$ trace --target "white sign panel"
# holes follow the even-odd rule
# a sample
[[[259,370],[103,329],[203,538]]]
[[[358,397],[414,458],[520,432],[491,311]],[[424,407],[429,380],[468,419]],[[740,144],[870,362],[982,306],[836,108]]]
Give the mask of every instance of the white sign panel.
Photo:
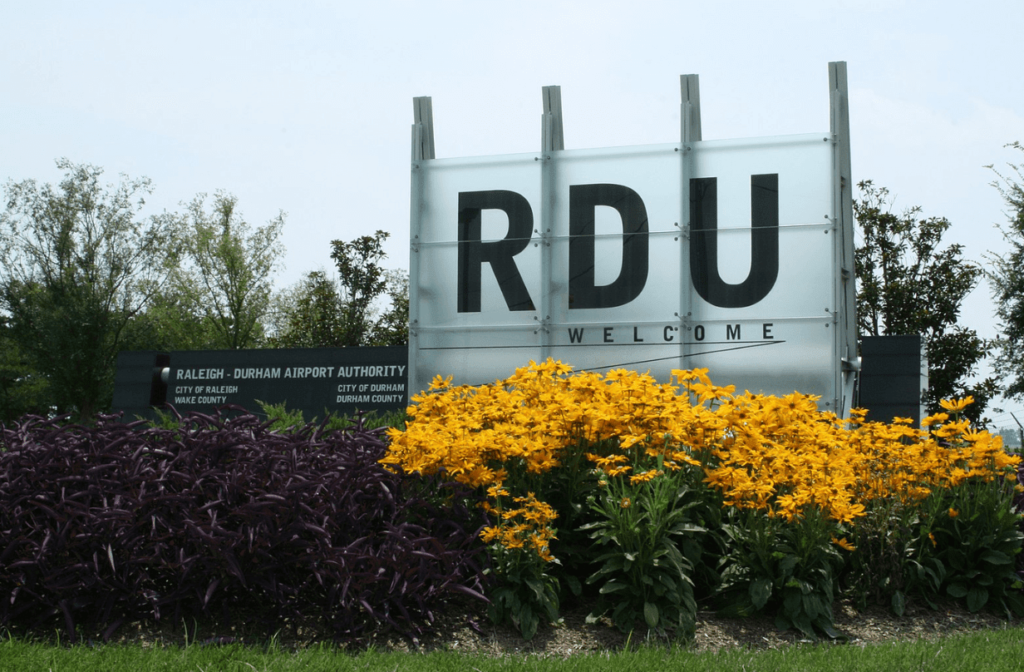
[[[739,390],[783,394],[796,390],[822,396],[821,406],[843,413],[852,377],[843,374],[845,290],[842,268],[842,213],[836,213],[836,144],[830,132],[737,141],[710,141],[610,149],[554,151],[526,155],[414,161],[411,276],[410,390],[426,389],[434,375],[453,376],[456,383],[488,383],[507,376],[518,366],[552,357],[584,370],[635,369],[667,382],[673,369],[707,367],[715,384],[735,384]]]

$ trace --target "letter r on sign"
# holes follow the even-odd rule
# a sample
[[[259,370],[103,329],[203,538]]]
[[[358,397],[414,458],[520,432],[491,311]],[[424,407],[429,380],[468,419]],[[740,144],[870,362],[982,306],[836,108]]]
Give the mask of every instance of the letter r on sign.
[[[481,312],[481,293],[482,263],[489,263],[510,311],[530,311],[536,310],[513,257],[528,247],[532,235],[533,225],[532,209],[525,197],[513,191],[493,190],[493,191],[459,192],[458,235],[458,312]],[[508,232],[504,240],[482,243],[482,210],[493,209],[504,211],[508,218]]]

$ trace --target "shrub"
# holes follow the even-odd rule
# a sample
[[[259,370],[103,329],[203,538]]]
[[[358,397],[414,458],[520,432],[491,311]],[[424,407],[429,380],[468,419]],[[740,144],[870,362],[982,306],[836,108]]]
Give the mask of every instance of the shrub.
[[[559,576],[556,561],[564,558],[599,585],[620,627],[629,628],[641,616],[651,632],[659,631],[663,606],[684,638],[695,607],[685,585],[697,578],[694,595],[716,594],[719,605],[740,614],[767,609],[782,627],[794,627],[813,637],[821,631],[833,637],[832,604],[847,560],[859,577],[876,577],[896,566],[898,574],[880,589],[900,611],[908,585],[934,591],[952,584],[955,595],[968,574],[949,585],[941,559],[922,545],[921,502],[942,497],[969,483],[991,494],[1020,460],[1005,453],[996,438],[944,413],[927,419],[929,430],[912,430],[907,421],[890,424],[866,423],[860,410],[847,421],[817,409],[817,397],[795,393],[778,398],[714,386],[704,370],[673,371],[677,384],[659,384],[647,375],[621,370],[572,374],[569,366],[550,360],[519,369],[506,380],[478,387],[456,386],[438,376],[428,391],[414,397],[406,428],[388,430],[392,443],[382,464],[426,475],[440,473],[490,496],[534,497],[556,510],[536,531],[545,535],[544,575]],[[1003,559],[1019,550],[1019,540],[1007,533],[1007,514],[982,521],[987,531],[969,544],[985,567],[971,566],[963,571],[1003,587],[986,591],[1003,596],[1013,587]],[[721,558],[717,571],[696,572],[702,554],[708,559]],[[651,538],[633,533],[639,525],[664,530]],[[668,481],[674,481],[686,497],[667,496]],[[865,543],[866,551],[859,557],[848,536]],[[955,414],[971,401],[944,402]],[[669,561],[675,593],[663,579]],[[997,496],[983,506],[1009,507]],[[630,510],[632,503],[659,502],[657,510],[650,505]],[[581,543],[580,534],[591,533],[593,547]],[[970,605],[984,604],[978,586]],[[675,528],[664,528],[661,520],[677,520]],[[660,595],[649,590],[656,582],[665,588]],[[570,576],[560,576],[571,589]]]
[[[507,491],[492,489],[490,494],[496,499],[496,506],[484,506],[495,516],[495,525],[485,528],[481,534],[483,540],[490,543],[492,567],[497,583],[489,593],[492,603],[487,613],[495,623],[509,622],[519,629],[526,640],[532,639],[542,619],[550,621],[557,619],[559,610],[558,581],[544,570],[547,562],[557,562],[550,552],[549,545],[554,538],[554,532],[550,524],[558,515],[549,505],[537,501],[532,492],[525,497],[514,497],[513,501],[518,507],[505,507],[503,500],[508,498]]]
[[[431,623],[438,608],[456,596],[481,597],[477,513],[464,505],[465,493],[445,498],[449,488],[406,479],[378,465],[386,449],[381,432],[356,425],[330,433],[313,424],[280,434],[251,414],[230,418],[190,414],[173,429],[148,428],[103,416],[91,428],[28,417],[0,435],[0,625],[40,626],[60,615],[72,639],[79,624],[101,626],[108,637],[125,618],[179,619],[206,614],[261,622],[276,630],[286,619],[319,621],[341,640],[364,640],[389,629],[413,637]]]
[[[638,621],[645,624],[650,632],[664,636],[671,630],[681,639],[692,640],[695,629],[696,604],[692,577],[700,554],[700,545],[693,541],[694,536],[707,531],[696,522],[693,509],[702,503],[693,496],[683,470],[665,470],[663,457],[659,456],[653,470],[639,471],[630,478],[610,478],[602,483],[602,489],[590,504],[596,521],[583,526],[594,541],[598,569],[587,580],[587,584],[600,584],[600,595],[610,603],[599,606],[596,612],[610,611],[612,620],[620,630],[627,633],[634,630]]]

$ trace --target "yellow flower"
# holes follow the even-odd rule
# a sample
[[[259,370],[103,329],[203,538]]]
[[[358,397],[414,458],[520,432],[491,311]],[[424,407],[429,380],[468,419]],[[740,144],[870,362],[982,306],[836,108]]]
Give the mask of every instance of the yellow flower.
[[[949,508],[948,513],[949,517],[951,518],[955,518],[959,515],[959,511],[953,508]]]
[[[620,454],[615,454],[605,457],[604,457],[590,453],[585,453],[585,456],[601,469],[605,469],[615,464],[630,461],[627,456]]]
[[[845,550],[850,551],[854,551],[856,547],[848,541],[845,537],[837,539],[833,536],[831,539],[831,541]]]
[[[948,411],[954,413],[962,411],[970,404],[974,403],[974,398],[969,395],[959,400],[954,399],[952,400],[941,400],[940,405]]]
[[[933,546],[933,547],[937,546],[937,542],[933,534],[934,533],[929,533],[928,536]]]
[[[937,414],[928,416],[922,419],[921,423],[922,427],[925,427],[933,425],[940,424],[947,421],[949,418],[948,414],[944,413],[937,413]]]
[[[660,470],[653,470],[653,469],[642,473],[630,476],[630,484],[633,485],[650,481],[656,477],[663,474],[664,472]]]
[[[487,491],[488,497],[496,498],[509,495],[509,491],[503,487],[504,486],[500,483],[488,487]]]
[[[630,498],[626,497],[621,500],[620,504],[620,508],[625,509],[630,507],[631,506],[631,502]]]
[[[503,541],[504,547],[510,550],[519,549],[524,547],[524,540],[518,536],[506,535]]]
[[[1001,476],[1013,481],[1020,458],[1006,453],[997,437],[976,429],[960,414],[974,399],[949,400],[917,430],[904,418],[889,424],[867,421],[864,410],[853,411],[849,421],[816,409],[817,397],[795,393],[777,398],[713,385],[706,369],[673,370],[673,384],[658,384],[650,375],[619,369],[607,373],[573,372],[569,366],[551,359],[517,369],[513,376],[486,386],[452,386],[452,378],[435,377],[431,390],[413,396],[405,430],[389,429],[390,449],[380,463],[390,469],[425,475],[437,474],[487,491],[489,502],[482,506],[499,521],[484,533],[490,541],[510,550],[549,556],[542,542],[553,534],[554,510],[522,490],[524,484],[509,474],[539,475],[556,472],[585,458],[602,488],[617,476],[637,485],[657,477],[660,470],[700,469],[706,484],[720,493],[726,506],[763,511],[769,516],[798,521],[813,508],[848,526],[867,515],[877,500],[892,499],[898,506],[913,507],[934,492],[968,482],[985,483]],[[619,506],[633,505],[626,497]]]
[[[439,391],[449,387],[452,381],[452,376],[448,376],[447,378],[443,377],[439,374],[436,374],[432,381],[429,389],[433,391]]]

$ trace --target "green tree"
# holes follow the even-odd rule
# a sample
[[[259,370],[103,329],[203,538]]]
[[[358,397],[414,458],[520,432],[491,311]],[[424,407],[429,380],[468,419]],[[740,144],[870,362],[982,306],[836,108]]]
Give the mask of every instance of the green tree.
[[[403,271],[387,270],[385,274],[386,285],[385,292],[391,301],[383,312],[373,308],[363,315],[364,323],[357,329],[351,328],[346,321],[350,316],[343,297],[344,288],[323,271],[310,272],[294,287],[278,294],[275,298],[273,335],[268,340],[269,347],[292,348],[343,347],[352,345],[353,333],[362,334],[361,346],[402,346],[408,343],[408,277]]]
[[[110,405],[115,363],[127,323],[140,312],[165,279],[164,253],[172,247],[165,227],[156,218],[142,219],[139,213],[151,188],[148,178],[133,180],[123,175],[118,185],[101,185],[101,168],[62,159],[56,164],[65,174],[58,185],[39,185],[33,180],[6,183],[6,209],[0,217],[0,306],[6,322],[6,336],[21,355],[8,353],[48,381],[48,404],[60,413],[71,412],[78,418],[87,418]]]
[[[338,268],[338,280],[330,278],[324,271],[312,271],[295,287],[278,296],[274,335],[269,342],[275,347],[321,347],[400,346],[408,343],[408,274],[402,271],[384,269],[380,263],[386,257],[382,245],[390,234],[378,230],[373,236],[362,236],[350,242],[339,240],[332,241],[332,257]]]
[[[207,212],[205,195],[200,195],[187,205],[185,214],[178,219],[179,235],[183,242],[180,267],[172,276],[171,293],[164,302],[166,308],[179,316],[200,316],[214,348],[241,349],[259,346],[264,336],[264,321],[270,308],[273,277],[284,251],[279,241],[284,225],[284,212],[261,227],[251,227],[241,216],[234,196],[218,192],[213,199],[211,210]]]
[[[134,317],[126,327],[122,345],[123,350],[156,350],[160,351],[217,349],[221,342],[210,321],[190,307],[193,303],[169,284],[164,290],[154,295],[145,309]]]
[[[0,318],[0,423],[7,424],[26,414],[31,413],[47,415],[49,408],[49,388],[47,379],[37,371],[16,341],[10,335],[6,318]]]
[[[400,346],[408,344],[409,311],[409,277],[405,271],[391,270],[385,272],[385,290],[390,302],[387,308],[378,319],[373,320],[368,341],[368,345],[381,346]]]
[[[999,191],[1007,207],[1007,224],[999,227],[1006,242],[1006,251],[1002,254],[991,254],[989,277],[996,309],[1000,334],[996,341],[996,362],[998,370],[1003,373],[1003,380],[1007,382],[1004,392],[1006,396],[1019,398],[1024,397],[1024,171],[1020,164],[1008,164],[1012,174],[1005,175],[990,166],[998,177],[992,184]],[[1018,141],[1007,146],[1024,151],[1024,147]]]
[[[952,224],[945,218],[921,218],[921,207],[914,207],[899,214],[890,212],[889,190],[865,181],[858,184],[863,198],[854,203],[854,211],[863,239],[855,254],[858,289],[858,325],[861,336],[902,335],[921,335],[926,345],[929,365],[929,388],[926,401],[929,414],[940,412],[939,400],[970,395],[976,400],[966,413],[973,421],[980,421],[988,402],[998,391],[995,379],[971,380],[992,346],[974,331],[957,324],[963,300],[977,285],[983,273],[980,267],[964,259],[961,245],[942,246],[942,237]]]
[[[376,298],[385,292],[387,285],[384,268],[379,264],[386,256],[383,250],[383,243],[390,235],[379,229],[373,236],[362,236],[350,242],[339,240],[331,240],[331,257],[337,265],[344,303],[343,316],[344,330],[343,345],[350,346],[366,345],[372,328],[371,319],[371,307]]]
[[[280,294],[276,299],[277,328],[267,343],[273,347],[293,348],[343,347],[348,332],[344,322],[344,305],[337,284],[323,271],[314,271],[307,274],[295,287]]]

